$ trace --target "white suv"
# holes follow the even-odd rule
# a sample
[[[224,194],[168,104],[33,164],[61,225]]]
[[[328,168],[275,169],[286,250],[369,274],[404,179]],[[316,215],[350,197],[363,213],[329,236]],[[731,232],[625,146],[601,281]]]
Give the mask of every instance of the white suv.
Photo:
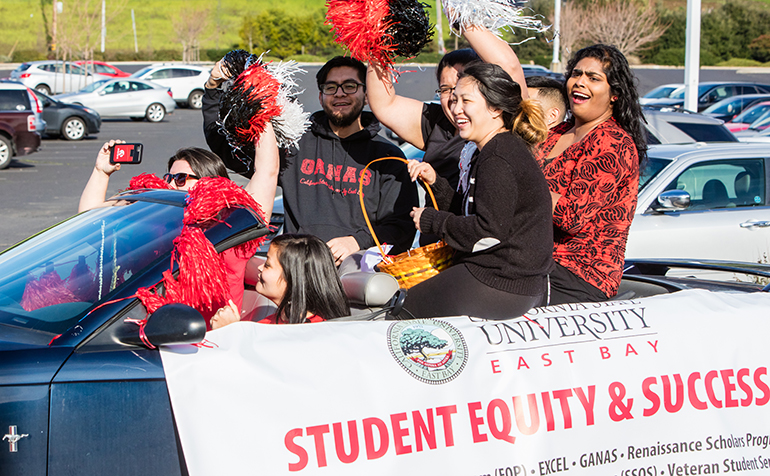
[[[167,87],[171,89],[173,99],[180,105],[186,105],[193,109],[200,109],[202,105],[202,99],[204,91],[204,85],[208,78],[210,69],[192,65],[172,64],[165,64],[146,67],[130,75],[133,77],[150,81]]]

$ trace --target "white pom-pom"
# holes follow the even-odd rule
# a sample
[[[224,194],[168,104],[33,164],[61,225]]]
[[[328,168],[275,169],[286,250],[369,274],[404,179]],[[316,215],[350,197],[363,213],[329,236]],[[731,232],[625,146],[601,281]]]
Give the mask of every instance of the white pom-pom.
[[[482,26],[499,35],[499,30],[504,29],[520,28],[540,32],[546,31],[549,27],[543,25],[541,20],[533,16],[528,16],[523,13],[527,2],[512,0],[441,0],[453,33],[459,36],[468,28],[472,26]]]
[[[296,146],[299,140],[310,125],[309,118],[310,114],[304,111],[303,107],[296,99],[301,93],[295,79],[296,74],[305,72],[294,60],[282,62],[272,62],[265,65],[267,71],[281,84],[277,100],[278,105],[282,107],[282,113],[271,120],[279,147],[284,148],[291,146]]]

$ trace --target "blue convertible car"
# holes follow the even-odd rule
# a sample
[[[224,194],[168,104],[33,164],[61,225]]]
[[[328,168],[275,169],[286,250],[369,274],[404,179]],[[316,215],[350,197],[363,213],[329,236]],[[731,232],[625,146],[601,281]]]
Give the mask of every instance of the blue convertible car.
[[[138,288],[156,284],[169,266],[173,240],[181,231],[185,193],[173,191],[147,191],[122,196],[124,205],[94,210],[76,216],[13,247],[0,255],[0,426],[4,447],[0,447],[0,475],[22,475],[187,474],[178,444],[159,352],[142,346],[137,327],[125,318],[143,319],[147,316],[141,303],[133,297]],[[180,319],[158,316],[163,308],[150,318],[145,329],[148,339],[154,343],[199,342],[206,331],[201,315],[187,307],[170,313]],[[268,229],[246,210],[240,208],[205,233],[219,251],[266,234]]]
[[[181,231],[185,196],[184,192],[155,190],[123,193],[117,206],[84,212],[19,244],[0,254],[0,435],[0,472],[3,476],[70,475],[173,475],[188,474],[180,446],[159,351],[143,345],[148,340],[155,345],[200,342],[205,335],[205,324],[199,312],[180,304],[163,307],[149,318],[142,337],[134,321],[147,318],[143,305],[134,296],[139,288],[156,285],[169,265],[174,240]],[[219,252],[269,233],[267,227],[246,209],[236,209],[222,222],[206,230],[206,236]],[[640,296],[683,289],[695,284],[636,274],[626,277],[623,292]],[[637,273],[662,274],[665,264],[634,267]],[[757,291],[762,285],[747,285],[746,290]]]

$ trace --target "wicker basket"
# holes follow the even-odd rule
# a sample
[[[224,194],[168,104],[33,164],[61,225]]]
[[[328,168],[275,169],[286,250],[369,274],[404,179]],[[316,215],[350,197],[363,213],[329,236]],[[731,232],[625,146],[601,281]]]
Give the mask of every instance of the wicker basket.
[[[427,279],[436,275],[441,271],[451,266],[454,250],[448,245],[442,241],[407,251],[395,256],[386,255],[374,231],[365,209],[363,193],[363,181],[359,185],[359,198],[366,223],[383,258],[382,262],[378,265],[378,269],[395,277],[402,288],[409,288]],[[372,160],[364,169],[361,175],[362,177],[371,164],[384,160],[396,160],[406,163],[406,160],[398,157],[386,157]],[[435,198],[427,182],[425,185],[434,207],[438,209]]]

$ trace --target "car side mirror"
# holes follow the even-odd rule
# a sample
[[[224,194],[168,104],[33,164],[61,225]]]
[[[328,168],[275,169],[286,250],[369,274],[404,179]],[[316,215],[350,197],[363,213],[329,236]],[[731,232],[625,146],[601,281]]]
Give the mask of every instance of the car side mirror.
[[[690,205],[691,196],[688,192],[681,190],[669,190],[658,195],[656,202],[652,205],[652,209],[657,212],[676,211],[687,209]]]
[[[103,90],[102,90],[98,92],[98,95],[102,96],[106,94],[107,93]]]
[[[206,322],[200,312],[189,306],[182,304],[168,304],[159,308],[151,315],[147,319],[143,326],[126,327],[126,331],[119,338],[121,343],[148,347],[147,342],[156,347],[163,345],[197,343],[202,341],[206,333]]]

